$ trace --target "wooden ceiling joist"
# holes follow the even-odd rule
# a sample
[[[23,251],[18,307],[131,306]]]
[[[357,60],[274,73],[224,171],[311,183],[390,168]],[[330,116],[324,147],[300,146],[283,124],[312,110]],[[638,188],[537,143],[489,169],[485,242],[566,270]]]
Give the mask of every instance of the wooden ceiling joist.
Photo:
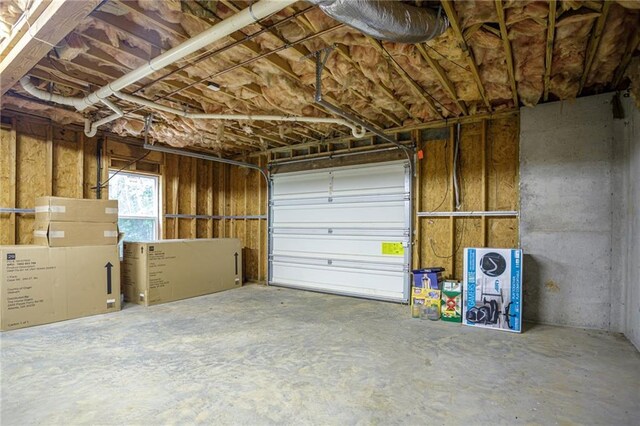
[[[81,2],[70,0],[52,0],[33,23],[29,23],[29,31],[14,34],[20,39],[11,39],[8,44],[13,46],[0,61],[0,73],[2,77],[0,81],[0,95],[5,93],[49,52],[52,46],[56,45],[65,37],[74,30],[78,23],[91,13],[95,7],[99,5],[100,0],[88,0]]]
[[[602,6],[601,14],[598,18],[590,37],[585,56],[585,64],[579,87],[578,94],[579,96],[581,94],[589,74],[599,46],[601,38],[608,15],[612,2],[606,0]]]
[[[350,53],[348,47],[342,44],[336,44],[336,52],[343,58],[348,61],[359,71],[359,75],[363,78],[367,78],[362,70],[361,65],[352,58]],[[382,83],[378,83],[378,86],[389,99],[393,100],[395,104],[401,108],[409,117],[414,118],[409,109],[406,105],[398,100],[398,97],[388,88]]]
[[[485,105],[491,110],[491,105],[486,95],[486,94],[473,53],[470,49],[465,40],[460,26],[458,16],[451,0],[442,0],[441,3],[446,13],[452,28],[458,41],[460,47],[466,56],[469,67],[475,81],[481,97]]]
[[[291,47],[301,58],[303,58],[315,67],[315,59],[310,51],[303,45],[295,45]],[[290,42],[282,34],[279,30],[274,28],[269,30],[266,34],[284,45],[288,45]],[[379,108],[373,108],[379,113],[395,124],[397,125],[401,121],[391,113]],[[371,98],[350,87],[346,89],[355,96],[367,102],[371,105],[373,101]],[[223,1],[223,4],[235,12],[238,12],[242,9],[230,1]],[[336,83],[340,84],[330,66],[325,65],[325,70],[328,74]],[[324,97],[330,102],[336,105],[340,104],[337,100],[325,95]],[[341,107],[356,115],[358,114],[349,108],[341,105]],[[258,22],[257,24],[262,28],[266,26]],[[299,78],[297,78],[298,83],[302,84]],[[379,123],[373,123],[375,124],[381,127]]]
[[[132,28],[128,20],[114,15],[106,14],[104,12],[94,13],[96,18],[116,27],[120,30],[126,32],[134,37],[141,42],[145,42],[159,48],[159,40],[156,33],[147,31],[143,33]],[[249,41],[240,44],[251,52],[256,53],[261,52],[261,49],[257,43]],[[181,33],[175,27],[172,32],[175,37],[179,37],[181,41],[187,40],[188,36],[185,32]],[[262,97],[262,91],[254,89],[259,85],[249,86],[248,84],[247,88]],[[138,9],[129,4],[131,2],[124,2],[132,12],[139,13]],[[302,124],[297,125],[310,131],[315,131],[312,127]],[[190,80],[185,72],[181,72],[180,75],[183,79]],[[284,114],[289,114],[291,112],[278,107],[279,111]],[[236,34],[235,40],[244,39],[244,35],[238,36],[235,32],[231,35]],[[292,73],[291,69],[286,61],[279,57],[276,57],[286,63],[286,67]],[[254,74],[252,70],[242,67],[248,72]],[[271,55],[265,58],[270,61],[274,55]],[[150,20],[155,17],[152,15],[146,18]],[[307,138],[309,135],[302,133],[303,137]],[[153,41],[147,40],[150,37],[155,39]],[[283,71],[282,67],[273,64]],[[137,55],[139,59],[146,59]],[[171,71],[171,66],[166,68]],[[155,19],[161,19],[156,16]],[[153,25],[152,21],[149,25]],[[172,83],[175,84],[175,79]]]
[[[622,58],[613,78],[611,86],[612,89],[617,89],[621,82],[624,76],[624,74],[629,64],[634,53],[638,49],[640,42],[640,31],[636,30],[631,38],[628,43]]]
[[[519,107],[518,95],[514,69],[513,56],[510,42],[508,36],[508,32],[505,21],[505,13],[502,0],[495,0],[496,9],[500,31],[500,37],[501,37],[505,54],[508,74],[513,98],[514,106]]]
[[[468,115],[468,110],[466,104],[458,98],[455,87],[446,74],[444,70],[437,61],[430,57],[424,46],[420,43],[415,45],[422,57],[436,74],[442,86],[464,115]]]
[[[440,118],[444,117],[436,107],[433,101],[424,91],[408,74],[396,61],[388,57],[390,55],[383,47],[381,42],[368,36],[366,36],[372,45],[385,60],[394,67],[398,74],[418,97],[422,99],[432,111],[436,117]]]
[[[546,41],[545,58],[544,89],[544,93],[543,98],[545,102],[548,100],[550,85],[550,78],[552,66],[553,50],[555,33],[556,15],[557,7],[556,0],[550,0],[549,5],[549,10]]]

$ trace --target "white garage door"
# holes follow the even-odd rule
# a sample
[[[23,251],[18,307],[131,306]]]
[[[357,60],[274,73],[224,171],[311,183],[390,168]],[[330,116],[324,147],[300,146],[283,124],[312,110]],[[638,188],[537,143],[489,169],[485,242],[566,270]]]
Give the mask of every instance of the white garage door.
[[[275,285],[385,300],[406,302],[409,296],[409,277],[410,175],[406,161],[370,165],[278,174],[273,176],[270,222],[270,284]]]

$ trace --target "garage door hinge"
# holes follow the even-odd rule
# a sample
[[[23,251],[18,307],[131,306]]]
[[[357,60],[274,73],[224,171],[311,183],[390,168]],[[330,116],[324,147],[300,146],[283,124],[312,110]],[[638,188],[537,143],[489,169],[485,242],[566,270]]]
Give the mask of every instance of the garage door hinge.
[[[333,233],[333,229],[329,228],[328,230],[328,234],[332,234]]]
[[[332,265],[332,260],[330,259],[328,259],[327,262],[328,265]]]

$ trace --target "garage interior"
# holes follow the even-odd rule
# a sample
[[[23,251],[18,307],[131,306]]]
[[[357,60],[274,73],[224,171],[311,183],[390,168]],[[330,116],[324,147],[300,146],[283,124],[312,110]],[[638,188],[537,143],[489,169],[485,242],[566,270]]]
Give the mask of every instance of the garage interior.
[[[118,227],[124,234],[111,282],[127,287],[127,242],[164,240],[239,240],[235,261],[236,288],[150,306],[125,294],[120,311],[1,332],[1,424],[330,423],[432,423],[636,424],[640,408],[640,1],[512,0],[480,1],[264,0],[8,0],[0,3],[0,251],[13,254],[15,247],[38,245],[38,197],[119,201]],[[466,283],[469,247],[522,250],[522,333],[506,333],[448,322],[412,318],[412,270],[441,267],[443,278]],[[186,286],[215,259],[185,259],[180,284]],[[2,316],[13,293],[2,285]],[[509,307],[498,321],[511,328]]]

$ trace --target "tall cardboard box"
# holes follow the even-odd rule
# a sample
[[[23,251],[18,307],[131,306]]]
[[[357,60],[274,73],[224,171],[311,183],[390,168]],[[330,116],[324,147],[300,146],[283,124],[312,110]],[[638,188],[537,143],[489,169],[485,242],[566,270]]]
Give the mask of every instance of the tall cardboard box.
[[[516,249],[474,248],[464,248],[464,285],[463,308],[463,324],[471,326],[521,333],[522,315],[522,250]]]
[[[86,222],[109,223],[117,223],[118,217],[118,200],[112,200],[80,199],[48,196],[36,198],[35,202],[36,222]]]
[[[120,311],[120,265],[117,246],[96,246],[53,248],[38,246],[20,245],[22,246],[0,246],[0,329],[4,331],[92,315]]]
[[[59,222],[55,221],[45,222],[36,221],[34,225],[34,244],[52,247],[92,246],[101,245],[116,245],[118,242],[118,229],[116,223],[88,222]]]
[[[242,247],[239,239],[197,239],[195,240],[166,240],[150,242],[124,242],[123,273],[123,287],[126,301],[148,306],[213,293],[242,286]]]

